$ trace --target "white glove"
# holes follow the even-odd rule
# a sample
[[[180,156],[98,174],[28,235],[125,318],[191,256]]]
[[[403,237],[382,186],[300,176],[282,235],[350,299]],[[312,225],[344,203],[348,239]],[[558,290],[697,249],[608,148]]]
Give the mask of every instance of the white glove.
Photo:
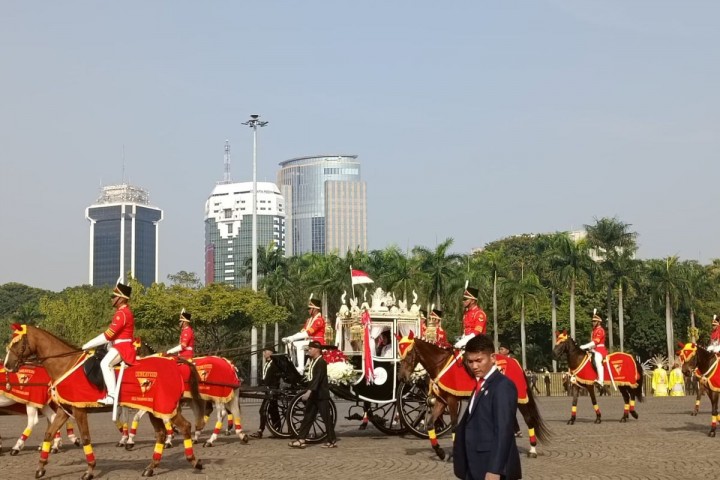
[[[475,337],[475,334],[469,334],[463,336],[455,343],[454,348],[459,349],[464,348],[468,341],[474,337]]]
[[[181,352],[182,348],[182,346],[181,345],[177,345],[177,346],[170,349],[165,353],[170,354],[175,354]]]
[[[720,352],[720,345],[709,345],[706,350],[709,352],[712,352],[717,353],[719,350]]]
[[[580,347],[581,349],[586,350],[590,349],[595,347],[595,343],[591,341],[591,342],[588,343],[581,346]]]
[[[297,333],[286,338],[290,342],[308,339],[308,335],[305,331],[301,331]]]
[[[289,343],[289,341],[288,337],[284,337],[280,340],[284,343]]]
[[[84,344],[81,348],[83,350],[88,350],[102,345],[108,342],[107,338],[106,338],[104,333],[101,333],[101,334],[89,341]]]

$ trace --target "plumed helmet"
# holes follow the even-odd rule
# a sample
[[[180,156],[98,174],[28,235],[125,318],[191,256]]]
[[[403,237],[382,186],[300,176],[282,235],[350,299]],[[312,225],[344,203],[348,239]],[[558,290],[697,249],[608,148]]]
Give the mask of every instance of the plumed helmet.
[[[115,287],[113,291],[113,296],[118,297],[124,298],[129,300],[133,289],[129,286],[118,282]]]
[[[463,297],[465,299],[477,300],[478,299],[479,291],[477,288],[471,287],[467,287],[464,292]]]
[[[180,315],[180,320],[183,321],[190,323],[191,319],[192,316],[190,312],[188,312],[183,309]]]
[[[322,304],[320,300],[311,298],[309,301],[308,306],[308,308],[311,308],[319,310],[322,308]]]

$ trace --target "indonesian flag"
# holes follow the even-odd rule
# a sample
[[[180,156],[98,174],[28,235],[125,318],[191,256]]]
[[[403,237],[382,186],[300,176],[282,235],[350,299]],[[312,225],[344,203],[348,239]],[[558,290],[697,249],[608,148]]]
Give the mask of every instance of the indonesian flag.
[[[368,274],[360,270],[355,270],[351,270],[352,281],[352,285],[374,283],[372,279],[368,275]]]

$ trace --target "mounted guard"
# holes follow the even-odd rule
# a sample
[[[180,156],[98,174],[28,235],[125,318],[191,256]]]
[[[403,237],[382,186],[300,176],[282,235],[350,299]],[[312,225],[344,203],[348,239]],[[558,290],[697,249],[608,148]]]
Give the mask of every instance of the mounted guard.
[[[588,351],[592,354],[594,363],[597,373],[596,383],[602,388],[603,387],[604,377],[603,361],[608,354],[608,352],[605,346],[605,331],[602,326],[602,318],[597,313],[597,309],[593,309],[591,341],[581,346],[581,349]]]
[[[117,383],[113,367],[122,361],[129,365],[133,365],[136,360],[136,350],[133,344],[134,336],[134,316],[129,304],[132,288],[118,281],[113,291],[111,299],[112,305],[116,310],[111,323],[107,330],[83,345],[81,350],[86,350],[98,347],[109,342],[113,343],[100,363],[102,374],[108,394],[97,402],[107,405],[115,404],[116,387]]]
[[[706,350],[717,354],[720,353],[720,319],[719,321],[716,314],[714,314],[712,322],[713,330],[711,331],[710,342]]]
[[[181,329],[180,339],[178,345],[168,350],[166,353],[170,355],[177,354],[181,357],[190,360],[193,358],[195,341],[194,336],[194,332],[190,324],[192,316],[190,312],[186,312],[184,308],[183,308],[180,314],[179,325]]]
[[[479,292],[478,288],[468,287],[466,281],[466,287],[463,296],[464,315],[463,318],[463,336],[455,343],[454,347],[459,349],[463,348],[470,339],[479,334],[485,334],[487,327],[487,317],[484,311],[477,304]]]

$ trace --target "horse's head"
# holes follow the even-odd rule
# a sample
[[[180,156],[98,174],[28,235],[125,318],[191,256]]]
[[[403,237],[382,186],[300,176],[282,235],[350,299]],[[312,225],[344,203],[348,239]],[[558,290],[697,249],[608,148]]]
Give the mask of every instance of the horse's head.
[[[16,372],[22,364],[26,362],[31,356],[35,355],[36,351],[34,344],[29,337],[28,332],[28,328],[33,328],[26,325],[11,324],[12,334],[10,342],[7,348],[7,354],[4,363],[6,369],[11,372]]]
[[[569,351],[571,344],[572,339],[568,336],[567,331],[556,331],[556,341],[555,345],[553,349],[553,357],[557,360],[564,354]]]
[[[415,344],[414,333],[411,331],[407,336],[403,337],[396,333],[400,361],[398,374],[401,381],[409,382],[412,374],[419,360],[418,360],[416,352],[414,348]]]

